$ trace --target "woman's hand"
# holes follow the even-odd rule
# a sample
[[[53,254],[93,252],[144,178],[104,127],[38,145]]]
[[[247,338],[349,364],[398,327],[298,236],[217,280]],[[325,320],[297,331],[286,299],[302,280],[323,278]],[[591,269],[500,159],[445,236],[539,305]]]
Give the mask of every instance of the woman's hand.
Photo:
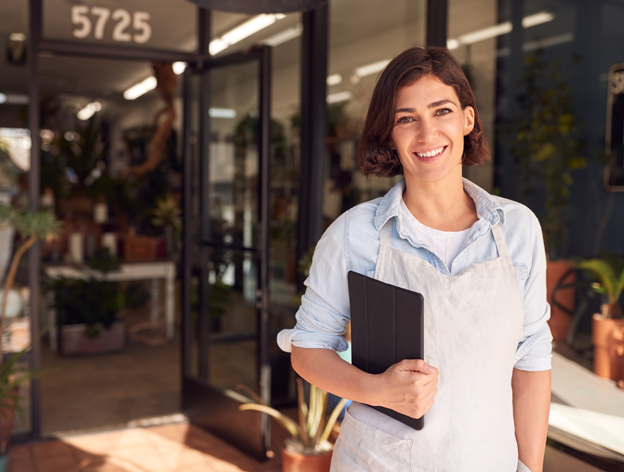
[[[439,372],[435,367],[428,365],[424,360],[404,360],[387,369],[384,373],[378,375],[374,397],[375,401],[374,405],[388,408],[413,418],[420,418],[432,407],[436,393]]]

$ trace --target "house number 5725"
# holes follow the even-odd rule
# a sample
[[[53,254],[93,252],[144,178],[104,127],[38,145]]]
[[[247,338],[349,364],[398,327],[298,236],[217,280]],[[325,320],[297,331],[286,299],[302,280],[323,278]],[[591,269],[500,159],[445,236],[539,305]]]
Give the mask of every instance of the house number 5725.
[[[105,28],[109,18],[116,22],[112,32],[112,37],[113,41],[128,42],[133,41],[137,43],[146,43],[150,39],[152,32],[149,22],[150,18],[150,14],[146,12],[137,11],[132,14],[124,9],[117,9],[111,12],[109,8],[95,6],[90,8],[84,5],[76,5],[71,8],[71,22],[78,27],[72,31],[73,36],[80,39],[88,37],[92,32],[95,39],[103,39]],[[133,34],[127,31],[131,24],[134,31]],[[94,23],[89,15],[89,12],[91,16],[96,18]]]

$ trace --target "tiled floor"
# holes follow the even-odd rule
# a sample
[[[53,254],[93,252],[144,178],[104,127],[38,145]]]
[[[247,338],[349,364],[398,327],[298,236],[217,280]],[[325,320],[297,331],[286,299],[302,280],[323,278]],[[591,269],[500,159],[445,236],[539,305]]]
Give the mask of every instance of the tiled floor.
[[[239,471],[260,472],[278,472],[282,469],[279,455],[265,463],[260,463],[250,458],[212,435],[197,427],[187,424],[171,424],[166,425],[71,437],[62,440],[15,446],[11,450],[9,472],[235,472]]]

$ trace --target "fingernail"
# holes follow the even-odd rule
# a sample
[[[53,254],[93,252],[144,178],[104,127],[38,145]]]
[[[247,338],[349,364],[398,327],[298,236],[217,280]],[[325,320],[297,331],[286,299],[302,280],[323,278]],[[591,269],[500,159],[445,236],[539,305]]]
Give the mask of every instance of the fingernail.
[[[434,371],[434,370],[431,366],[427,365],[426,369],[427,373],[433,373]]]

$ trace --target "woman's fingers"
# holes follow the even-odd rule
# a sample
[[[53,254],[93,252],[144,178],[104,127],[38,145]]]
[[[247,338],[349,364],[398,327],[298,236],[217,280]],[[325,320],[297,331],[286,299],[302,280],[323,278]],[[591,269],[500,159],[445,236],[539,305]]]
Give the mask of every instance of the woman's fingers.
[[[435,367],[428,365],[424,360],[411,359],[400,362],[392,366],[380,376],[383,380],[382,384],[384,392],[382,393],[380,405],[415,418],[419,418],[431,408],[437,391],[438,371]]]

